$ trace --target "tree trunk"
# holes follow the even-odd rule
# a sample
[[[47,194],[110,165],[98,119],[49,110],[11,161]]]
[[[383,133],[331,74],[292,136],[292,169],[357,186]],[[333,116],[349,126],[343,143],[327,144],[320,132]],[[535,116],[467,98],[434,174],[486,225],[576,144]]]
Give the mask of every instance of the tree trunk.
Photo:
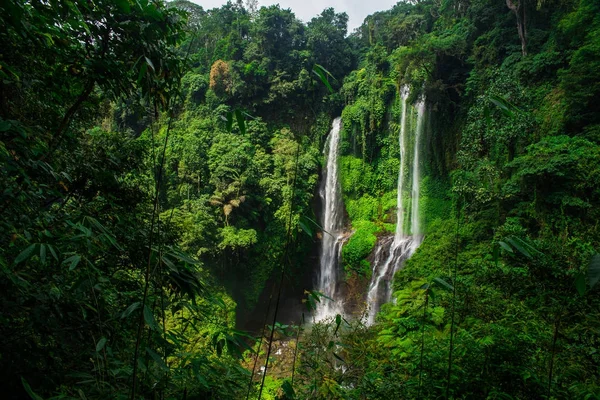
[[[521,3],[525,0],[522,0],[515,4],[512,0],[506,0],[507,7],[514,13],[517,20],[517,28],[519,36],[521,41],[522,53],[523,57],[527,55],[527,49],[526,26],[526,17],[525,6]],[[522,10],[523,15],[521,18],[521,11]]]

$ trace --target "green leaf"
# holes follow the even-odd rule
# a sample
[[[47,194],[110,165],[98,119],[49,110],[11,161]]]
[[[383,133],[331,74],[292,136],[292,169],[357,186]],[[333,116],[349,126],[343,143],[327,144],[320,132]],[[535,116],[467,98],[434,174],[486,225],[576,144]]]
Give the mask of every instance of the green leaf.
[[[502,97],[501,96],[491,95],[489,98],[490,102],[497,106],[503,114],[511,118],[515,116],[515,113],[520,111],[518,107],[515,106]]]
[[[144,77],[146,76],[147,72],[148,65],[144,63],[145,64],[141,64],[137,79],[137,84],[140,85]]]
[[[233,113],[231,112],[227,112],[226,117],[226,129],[229,133],[230,132],[232,131],[233,121]]]
[[[343,363],[345,363],[345,360],[338,355],[334,352],[332,353],[334,357]]]
[[[336,322],[336,327],[334,332],[334,336],[338,334],[337,333],[339,329],[340,325],[342,321],[342,318],[340,314],[336,314],[335,320]]]
[[[0,120],[0,132],[4,132],[9,130],[10,129],[12,125],[10,122],[11,121]],[[0,65],[0,70],[1,68],[1,63]]]
[[[144,305],[143,312],[144,319],[146,323],[150,328],[154,330],[158,330],[158,326],[155,320],[152,312],[150,308],[146,305]]]
[[[501,241],[500,240],[499,244],[503,249],[511,253],[514,253],[513,249],[506,243]]]
[[[25,390],[33,400],[43,400],[43,398],[34,392],[26,380],[22,377],[21,376],[21,381],[23,386]]]
[[[285,380],[282,385],[281,388],[285,395],[287,399],[295,399],[295,392],[290,382],[291,381]]]
[[[169,369],[165,363],[161,356],[160,356],[155,352],[151,349],[147,347],[146,350],[147,352],[161,369],[165,371],[168,371]]]
[[[576,277],[574,282],[575,286],[576,289],[579,294],[579,295],[584,296],[586,292],[587,286],[586,288],[587,283],[585,275],[583,273],[579,273]]]
[[[510,237],[512,238],[507,238],[507,241],[522,254],[528,258],[532,258],[532,257],[531,253],[524,247],[530,247],[524,242],[520,239],[515,237]]]
[[[100,352],[104,347],[107,341],[108,340],[104,337],[102,337],[98,342],[96,345],[96,352]]]
[[[222,354],[223,349],[225,345],[225,340],[223,339],[221,339],[216,342],[216,349],[217,355],[219,358]]]
[[[428,289],[427,294],[432,301],[435,302],[436,300],[436,296],[435,291],[431,288]]]
[[[484,107],[484,117],[486,121],[487,126],[488,125],[491,123],[490,110],[487,104]]]
[[[15,265],[29,258],[35,249],[36,245],[37,244],[33,244],[29,246],[19,254],[16,258],[14,262]]]
[[[136,302],[132,304],[122,313],[121,318],[125,318],[132,314],[133,311],[140,307],[141,303],[140,302]]]
[[[58,257],[53,246],[48,244],[47,246],[50,251],[51,254],[56,261],[58,261]]]
[[[148,57],[144,56],[145,59],[148,66],[155,72],[156,72],[155,68],[152,62]]]
[[[299,225],[303,232],[304,231],[309,237],[313,237],[313,233],[309,227],[300,219],[298,222]]]
[[[597,284],[600,279],[600,254],[596,253],[591,259],[588,267],[587,278],[588,283],[591,289]]]
[[[451,291],[455,290],[454,289],[453,285],[450,284],[444,280],[438,277],[437,277],[433,279],[433,282],[438,284],[440,287],[445,288]]]
[[[237,121],[238,127],[242,135],[245,135],[246,133],[246,129],[244,117],[242,112],[238,109],[236,109],[235,112],[235,116]]]
[[[46,260],[46,245],[44,244],[40,244],[40,250],[39,254],[41,263],[44,264],[45,264]]]
[[[130,5],[128,0],[115,0],[117,6],[121,12],[125,13],[129,13],[131,10]]]
[[[72,255],[74,256],[69,257],[63,261],[63,264],[67,264],[70,263],[69,267],[69,271],[70,271],[74,270],[80,261],[81,260],[81,256],[77,255]]]
[[[321,66],[317,64],[316,63],[313,67],[313,73],[317,75],[323,84],[326,86],[330,93],[333,93],[334,91],[329,82],[327,78],[326,73],[330,75],[331,76],[332,75]]]

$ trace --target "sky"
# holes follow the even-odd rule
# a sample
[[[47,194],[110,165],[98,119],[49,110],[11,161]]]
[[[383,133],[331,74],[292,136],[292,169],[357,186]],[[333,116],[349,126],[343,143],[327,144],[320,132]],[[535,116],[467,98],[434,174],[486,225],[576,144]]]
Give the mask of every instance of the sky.
[[[326,8],[333,7],[336,12],[345,12],[349,15],[348,33],[351,33],[355,28],[359,27],[367,16],[375,12],[386,10],[392,7],[399,0],[259,0],[259,6],[266,6],[274,4],[278,4],[285,9],[290,8],[298,18],[304,22],[307,22],[315,16],[319,14]],[[191,0],[200,5],[205,9],[209,9],[219,7],[227,2],[227,0]]]

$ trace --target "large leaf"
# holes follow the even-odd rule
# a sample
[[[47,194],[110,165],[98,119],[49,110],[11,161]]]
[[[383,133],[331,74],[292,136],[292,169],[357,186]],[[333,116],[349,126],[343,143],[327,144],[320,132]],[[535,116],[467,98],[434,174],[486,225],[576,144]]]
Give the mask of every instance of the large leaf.
[[[100,352],[104,347],[107,341],[108,340],[104,337],[102,337],[98,342],[96,345],[96,352]]]
[[[528,258],[533,258],[527,247],[530,247],[520,239],[515,237],[509,237],[511,238],[507,238],[507,241],[516,249],[522,254]]]
[[[314,64],[313,69],[313,73],[317,75],[322,82],[328,89],[330,93],[333,93],[334,91],[330,84],[328,80],[327,75],[331,76],[333,79],[333,77],[325,68],[318,64]]]
[[[517,107],[512,104],[507,100],[501,96],[491,95],[489,98],[490,102],[497,106],[503,114],[509,117],[513,118],[516,113],[520,111]]]
[[[235,110],[235,115],[238,126],[239,129],[242,135],[245,135],[246,133],[246,129],[244,117],[242,111],[238,109]]]
[[[143,312],[144,319],[146,323],[150,328],[154,330],[158,330],[158,326],[155,320],[152,312],[150,308],[146,305],[144,305]]]
[[[160,355],[159,356],[156,352],[149,348],[146,348],[147,353],[148,353],[160,368],[164,371],[168,371],[169,369]]]
[[[70,271],[74,270],[80,261],[81,260],[81,256],[77,255],[71,255],[73,256],[69,257],[63,261],[63,264],[69,264],[69,271]]]
[[[587,277],[588,285],[592,288],[597,284],[600,279],[600,253],[596,253],[592,258],[589,263]]]
[[[15,264],[19,264],[20,262],[24,261],[29,258],[35,249],[36,245],[37,244],[33,244],[29,246],[19,254],[16,258],[14,262]]]
[[[506,243],[501,241],[499,243],[500,247],[501,247],[505,250],[511,253],[514,253],[513,249]]]
[[[122,313],[121,318],[125,318],[132,314],[133,311],[140,307],[141,303],[140,302],[136,302],[132,304]]]
[[[21,376],[21,381],[23,386],[25,390],[28,394],[33,400],[43,400],[43,398],[34,392],[26,380],[22,377]]]
[[[433,279],[433,282],[438,284],[441,287],[449,290],[452,291],[454,290],[454,287],[450,284],[444,280],[438,277],[437,277]]]
[[[342,319],[342,318],[340,314],[336,314],[335,320],[336,324],[336,327],[334,332],[334,336],[336,336],[340,326]]]
[[[585,295],[586,289],[586,285],[587,283],[585,275],[582,273],[580,273],[576,276],[574,284],[577,291],[581,296]]]
[[[295,392],[290,382],[291,381],[285,380],[282,385],[281,388],[285,395],[286,399],[291,399],[289,400],[295,399]]]

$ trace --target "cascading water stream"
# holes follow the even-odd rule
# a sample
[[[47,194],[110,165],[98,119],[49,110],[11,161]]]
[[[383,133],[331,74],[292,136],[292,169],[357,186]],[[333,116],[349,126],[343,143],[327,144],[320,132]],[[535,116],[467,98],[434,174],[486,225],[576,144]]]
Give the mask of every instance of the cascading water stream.
[[[317,308],[314,317],[317,321],[334,316],[342,311],[342,308],[336,300],[336,293],[338,281],[338,269],[342,246],[344,240],[343,229],[343,212],[344,208],[341,193],[341,187],[339,182],[338,161],[340,138],[341,118],[337,117],[333,122],[324,150],[326,154],[326,164],[323,174],[323,178],[320,190],[320,195],[323,206],[323,210],[321,222],[323,230],[320,257],[320,273],[317,287],[320,292],[334,300],[322,299]]]
[[[411,249],[414,253],[422,241],[422,233],[420,227],[419,203],[420,191],[420,143],[424,127],[425,101],[421,98],[416,105],[418,115],[415,136],[413,164],[411,173],[412,179],[411,218],[411,226],[412,242]]]
[[[368,311],[367,324],[372,325],[375,320],[375,316],[381,304],[390,300],[391,296],[391,287],[390,283],[394,275],[406,259],[412,255],[422,241],[422,234],[420,230],[419,215],[420,169],[419,147],[423,129],[423,122],[425,111],[425,101],[420,99],[416,106],[417,112],[417,125],[415,131],[413,161],[410,176],[412,180],[411,201],[411,236],[407,233],[404,221],[404,214],[405,210],[403,197],[405,181],[406,148],[407,124],[407,99],[410,92],[406,86],[401,89],[402,111],[399,140],[400,150],[400,165],[397,191],[397,223],[395,233],[391,242],[386,238],[380,239],[373,261],[373,272],[367,295],[367,303]],[[389,248],[385,261],[381,264],[382,254],[386,253],[385,247]]]

